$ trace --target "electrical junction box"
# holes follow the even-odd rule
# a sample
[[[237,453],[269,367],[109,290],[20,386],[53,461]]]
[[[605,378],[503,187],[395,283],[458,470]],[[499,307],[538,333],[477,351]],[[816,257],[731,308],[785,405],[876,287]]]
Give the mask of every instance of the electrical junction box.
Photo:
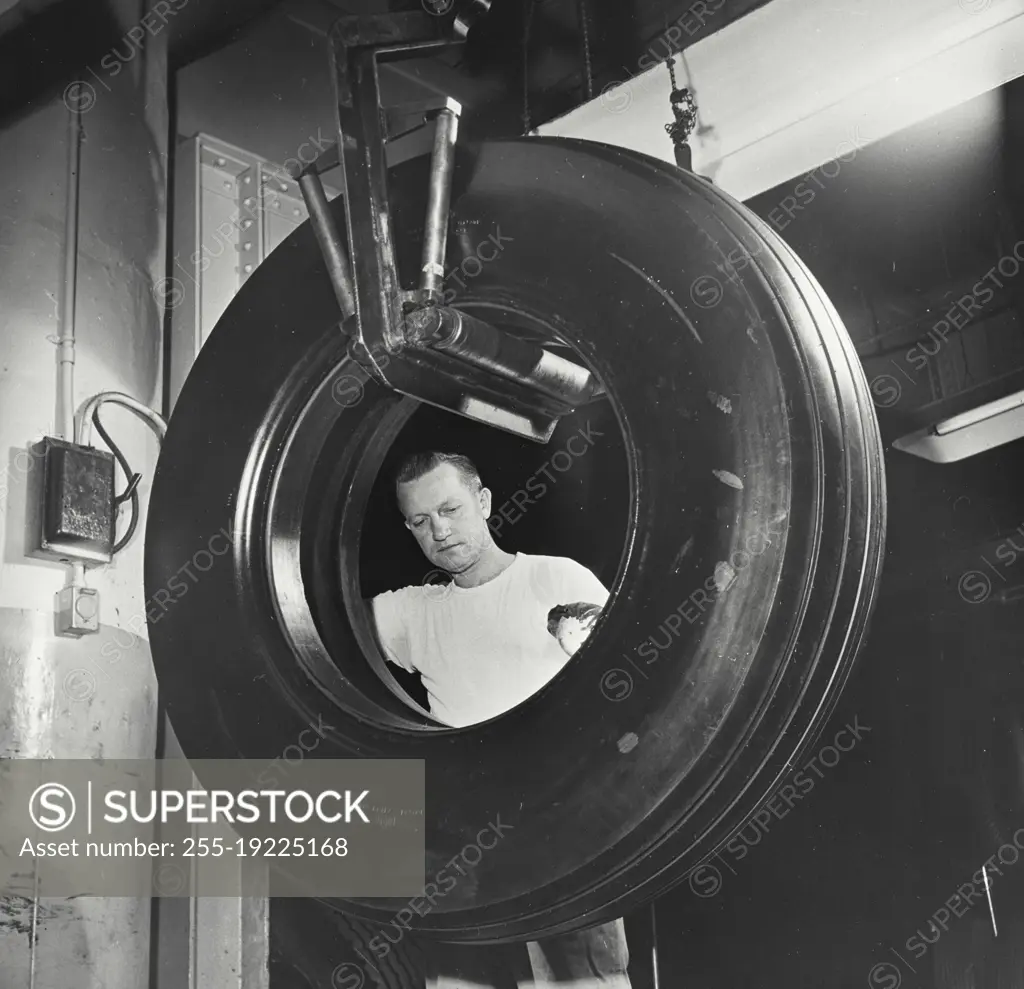
[[[99,631],[99,594],[97,590],[84,587],[68,586],[61,589],[56,596],[56,633],[63,636],[79,637]]]
[[[41,488],[39,506],[40,523],[38,545],[29,555],[33,557],[65,562],[106,563],[111,562],[115,527],[115,457],[110,453],[46,436],[37,449],[42,463]]]

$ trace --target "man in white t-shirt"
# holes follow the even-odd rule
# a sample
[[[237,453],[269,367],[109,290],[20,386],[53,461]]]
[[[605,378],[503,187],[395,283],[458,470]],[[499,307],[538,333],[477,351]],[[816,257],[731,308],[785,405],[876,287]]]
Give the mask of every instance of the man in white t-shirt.
[[[474,463],[460,454],[429,452],[407,458],[396,475],[396,496],[406,525],[434,570],[426,576],[443,578],[440,583],[429,580],[376,596],[371,602],[378,635],[385,657],[405,670],[420,673],[434,718],[458,728],[496,717],[533,695],[563,667],[569,657],[549,628],[549,612],[558,606],[581,604],[604,607],[609,592],[590,570],[569,558],[507,553],[496,544],[487,522],[491,512],[491,492],[484,487]],[[628,956],[622,920],[592,929],[528,944],[529,974],[516,980],[521,988],[557,986],[561,989],[629,989]],[[433,989],[464,984],[467,976],[478,986],[489,981],[479,971],[489,960],[495,973],[505,955],[478,951],[462,954],[474,971],[462,970],[458,951],[452,954],[451,974],[436,974],[428,983]]]
[[[458,454],[429,453],[413,457],[403,465],[396,477],[398,503],[408,529],[435,570],[427,577],[443,577],[442,583],[426,582],[379,595],[373,599],[375,623],[386,658],[407,671],[419,673],[429,697],[431,714],[444,723],[458,728],[493,718],[527,699],[551,679],[569,659],[548,628],[548,612],[555,606],[581,602],[604,606],[609,593],[590,570],[569,558],[507,553],[496,544],[488,525],[492,494],[482,484],[474,465]]]

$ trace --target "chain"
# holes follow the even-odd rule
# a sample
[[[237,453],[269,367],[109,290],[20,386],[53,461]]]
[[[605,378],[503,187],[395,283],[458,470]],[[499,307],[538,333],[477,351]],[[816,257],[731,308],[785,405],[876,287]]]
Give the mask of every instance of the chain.
[[[670,75],[672,89],[670,96],[670,104],[675,120],[671,123],[665,125],[665,129],[672,140],[677,151],[686,146],[689,138],[696,125],[697,119],[697,108],[691,92],[688,88],[679,89],[674,68],[674,58],[670,57],[665,61]]]
[[[670,57],[665,61],[670,75],[670,79],[673,91],[674,93],[678,87],[674,67],[674,58]]]
[[[531,118],[529,98],[529,47],[534,9],[535,5],[540,0],[525,0],[524,30],[522,46],[523,50],[523,111],[522,118],[524,134],[528,134],[531,129]]]
[[[589,22],[587,0],[578,0],[578,18],[582,34],[584,65],[585,72],[584,83],[585,98],[589,100],[593,98],[593,77],[589,31]]]

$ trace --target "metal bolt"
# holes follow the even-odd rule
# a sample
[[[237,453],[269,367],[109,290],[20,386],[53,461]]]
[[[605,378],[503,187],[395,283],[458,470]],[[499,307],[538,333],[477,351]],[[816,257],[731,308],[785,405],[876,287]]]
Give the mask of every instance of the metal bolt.
[[[228,180],[224,180],[223,184],[224,188],[230,190],[231,186],[231,182]]]
[[[251,183],[252,177],[251,179],[251,175],[246,174],[248,175],[245,175],[243,180],[246,184]]]
[[[253,265],[251,264],[246,264],[243,269],[245,273],[250,273],[253,269]]]
[[[253,222],[252,220],[245,220],[242,224],[242,229],[248,229],[252,226]]]
[[[298,208],[294,208],[292,213],[296,216],[301,216],[302,214],[301,210]]]
[[[278,208],[280,204],[278,199],[274,199],[271,203],[272,208]]]
[[[249,206],[253,205],[255,203],[255,199],[252,197],[248,197],[243,201],[244,205]]]
[[[243,245],[243,250],[247,251],[252,249],[252,243],[250,242],[245,242]]]
[[[217,166],[222,167],[226,164],[226,160],[222,157],[215,158],[215,163]]]
[[[287,184],[282,182],[283,183],[279,183],[279,185],[280,191],[285,192],[289,189]]]

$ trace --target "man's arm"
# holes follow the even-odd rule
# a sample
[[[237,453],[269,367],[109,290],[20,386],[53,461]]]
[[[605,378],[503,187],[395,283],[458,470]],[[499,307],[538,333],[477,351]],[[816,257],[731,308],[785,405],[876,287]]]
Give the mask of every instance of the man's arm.
[[[610,595],[606,588],[588,568],[569,558],[559,558],[554,561],[556,595],[559,602],[548,611],[547,629],[568,656],[573,656],[588,637]]]
[[[402,611],[400,594],[390,591],[376,596],[372,600],[372,610],[379,644],[386,659],[410,673],[418,672],[412,664],[408,635]]]

